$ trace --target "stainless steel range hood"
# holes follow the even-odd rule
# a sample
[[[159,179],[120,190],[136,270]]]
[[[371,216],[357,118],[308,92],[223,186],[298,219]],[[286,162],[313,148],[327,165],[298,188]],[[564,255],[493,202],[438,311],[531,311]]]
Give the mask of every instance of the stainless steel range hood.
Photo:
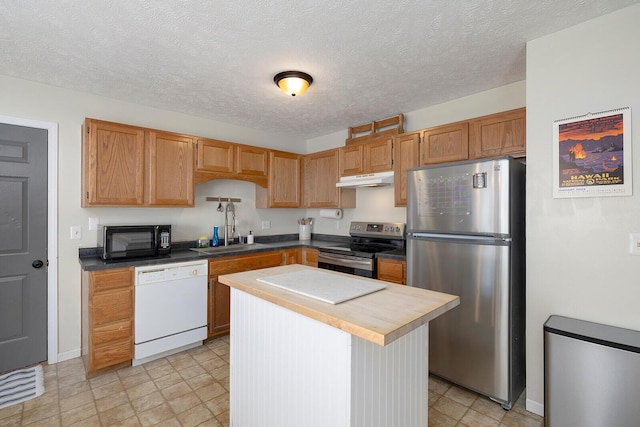
[[[367,187],[374,187],[387,186],[393,184],[394,180],[394,174],[393,170],[388,172],[383,172],[342,177],[341,177],[339,182],[336,183],[336,187],[346,188]]]

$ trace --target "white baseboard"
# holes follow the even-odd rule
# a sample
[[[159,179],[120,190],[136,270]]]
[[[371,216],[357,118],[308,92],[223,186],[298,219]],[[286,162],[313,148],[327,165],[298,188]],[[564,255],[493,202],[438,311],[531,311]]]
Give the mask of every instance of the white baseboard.
[[[57,362],[61,362],[75,358],[81,356],[81,349],[76,349],[67,352],[61,353],[58,354],[58,358]]]
[[[528,399],[526,399],[526,404],[525,402],[526,409],[527,411],[532,412],[540,416],[544,416],[544,405],[538,402]]]

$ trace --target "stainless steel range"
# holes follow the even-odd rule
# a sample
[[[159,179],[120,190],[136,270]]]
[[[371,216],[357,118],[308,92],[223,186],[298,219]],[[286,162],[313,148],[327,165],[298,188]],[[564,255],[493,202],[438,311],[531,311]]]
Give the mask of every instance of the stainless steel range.
[[[351,222],[350,227],[351,242],[347,245],[322,247],[318,249],[318,267],[364,277],[377,278],[376,262],[375,257],[377,253],[399,250],[405,248],[405,223],[367,222]]]

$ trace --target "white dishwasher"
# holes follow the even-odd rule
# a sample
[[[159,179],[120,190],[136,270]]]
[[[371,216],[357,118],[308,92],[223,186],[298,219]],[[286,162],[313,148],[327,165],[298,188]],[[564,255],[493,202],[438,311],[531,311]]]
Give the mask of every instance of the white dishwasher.
[[[135,268],[134,355],[133,365],[137,365],[200,345],[207,336],[207,287],[208,275],[207,260],[177,263],[140,267]]]

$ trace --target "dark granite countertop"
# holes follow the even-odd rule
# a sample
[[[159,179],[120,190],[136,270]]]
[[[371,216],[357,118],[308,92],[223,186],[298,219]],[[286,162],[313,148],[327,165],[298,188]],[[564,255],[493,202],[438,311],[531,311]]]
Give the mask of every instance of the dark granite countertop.
[[[102,270],[129,267],[136,267],[208,259],[263,252],[301,247],[318,248],[342,243],[349,242],[350,236],[322,235],[312,234],[312,240],[298,240],[298,233],[285,235],[269,236],[256,236],[254,245],[242,244],[236,244],[225,247],[220,252],[202,253],[191,250],[196,247],[196,242],[182,242],[174,243],[171,254],[163,257],[141,258],[107,262],[99,258],[99,248],[80,248],[79,253],[79,261],[83,270],[88,271]]]
[[[406,249],[404,248],[400,248],[402,249],[397,249],[392,251],[382,252],[377,253],[376,256],[378,258],[382,258],[398,260],[405,261],[406,259]]]

